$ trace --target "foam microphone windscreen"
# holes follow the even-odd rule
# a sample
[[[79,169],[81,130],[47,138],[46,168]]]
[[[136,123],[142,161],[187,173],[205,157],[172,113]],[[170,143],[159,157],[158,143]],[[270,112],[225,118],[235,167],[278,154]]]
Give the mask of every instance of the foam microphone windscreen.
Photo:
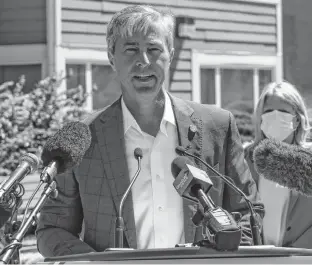
[[[85,153],[90,146],[91,142],[91,133],[89,127],[85,124],[81,122],[71,122],[67,124],[54,135],[48,139],[43,149],[41,157],[43,164],[43,166],[47,166],[51,161],[57,160],[60,164],[57,173],[59,174],[64,172],[68,169],[80,163]]]
[[[307,196],[312,196],[312,152],[311,150],[300,146],[277,141],[270,139],[265,139],[256,146],[253,153],[254,165],[257,172],[267,179],[279,184],[280,185],[299,192]]]

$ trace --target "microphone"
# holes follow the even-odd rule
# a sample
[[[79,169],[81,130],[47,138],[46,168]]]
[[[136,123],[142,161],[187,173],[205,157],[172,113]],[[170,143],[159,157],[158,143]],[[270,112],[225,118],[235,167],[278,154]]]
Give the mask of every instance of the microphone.
[[[259,175],[263,175],[263,177],[289,189],[297,191],[306,196],[312,196],[312,150],[299,146],[278,141],[271,139],[263,139],[255,148],[253,154],[255,169]]]
[[[122,248],[124,247],[123,240],[125,226],[124,225],[124,220],[122,216],[122,214],[124,203],[129,193],[141,170],[141,161],[143,157],[143,153],[141,149],[137,147],[134,151],[134,155],[135,159],[138,161],[138,168],[128,187],[122,197],[120,203],[117,215],[115,227],[115,248]]]
[[[213,184],[207,174],[203,171],[195,167],[193,162],[189,159],[184,157],[178,157],[173,160],[171,167],[171,172],[175,179],[173,185],[177,191],[182,197],[192,201],[196,203],[198,202],[197,193],[197,189],[200,189],[200,197],[201,205],[206,205],[203,207],[209,209],[215,207],[214,203],[208,198],[203,198],[202,193],[207,194],[213,185]]]
[[[39,160],[37,156],[31,153],[26,153],[28,154],[23,155],[20,160],[17,169],[11,174],[9,178],[4,181],[0,184],[0,204],[5,204],[8,196],[10,192],[14,187],[16,184],[21,182],[27,175],[36,171],[39,165]]]
[[[61,129],[57,131],[54,135],[47,140],[43,148],[41,157],[44,168],[40,177],[40,183],[35,192],[37,191],[44,182],[49,182],[42,193],[40,198],[29,215],[25,220],[26,215],[25,214],[21,225],[17,232],[13,236],[10,244],[5,249],[4,255],[0,259],[6,264],[16,250],[21,244],[23,238],[47,199],[51,196],[55,198],[57,192],[56,186],[58,185],[54,179],[57,174],[63,173],[70,168],[80,163],[85,153],[91,144],[91,133],[88,126],[81,122],[72,122],[67,124]]]
[[[173,184],[178,193],[185,198],[194,200],[196,198],[203,208],[204,224],[208,241],[218,250],[237,250],[240,244],[242,235],[240,227],[238,226],[233,217],[224,209],[215,206],[210,197],[206,195],[206,194],[213,185],[206,172],[195,167],[194,163],[188,158],[180,156],[173,160],[171,170],[175,179]]]
[[[253,206],[251,202],[247,197],[246,194],[237,187],[228,179],[203,160],[199,157],[188,152],[187,152],[185,148],[181,146],[176,147],[176,151],[178,154],[187,155],[187,156],[192,157],[202,163],[214,173],[218,176],[227,184],[234,190],[244,198],[250,211],[250,219],[251,231],[254,245],[262,245],[262,241],[260,233],[260,229],[257,221],[256,214],[256,213]]]
[[[71,122],[67,124],[61,129],[57,131],[54,135],[47,140],[43,148],[41,158],[43,163],[44,169],[42,172],[40,177],[42,180],[49,181],[55,178],[56,175],[63,173],[68,169],[80,163],[85,153],[91,144],[91,133],[88,125],[78,121],[79,122]]]

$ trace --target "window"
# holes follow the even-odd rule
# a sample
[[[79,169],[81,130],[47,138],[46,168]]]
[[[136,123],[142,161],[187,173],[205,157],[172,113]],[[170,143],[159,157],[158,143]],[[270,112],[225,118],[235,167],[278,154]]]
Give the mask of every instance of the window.
[[[226,109],[233,104],[243,101],[242,102],[253,105],[253,71],[249,69],[248,70],[244,69],[221,69],[221,107]]]
[[[79,63],[68,63],[66,66],[66,70],[68,78],[67,81],[67,89],[77,87],[79,84],[83,87],[86,93],[91,94],[87,101],[87,108],[90,110],[94,110],[106,107],[115,101],[120,96],[121,92],[120,88],[116,84],[116,82],[114,82],[115,74],[110,65],[106,64],[96,64],[87,63],[83,64]]]
[[[28,93],[33,89],[34,89],[36,83],[38,83],[41,79],[41,65],[39,64],[34,64],[30,65],[10,65],[0,66],[0,84],[1,84],[8,81],[14,81],[14,82],[18,81],[21,76],[24,75],[26,80],[23,90],[24,93]]]
[[[120,87],[116,86],[112,81],[113,81],[115,77],[115,73],[112,69],[110,65],[92,65],[92,73],[93,105],[93,109],[97,109],[102,108],[109,105],[115,101],[121,94]]]
[[[205,104],[216,104],[226,109],[230,109],[235,105],[245,105],[252,109],[257,102],[259,94],[265,85],[272,81],[272,69],[242,68],[244,69],[234,68],[205,68],[204,66],[200,68],[201,91],[201,102]],[[259,83],[258,86],[254,86],[257,79]]]
[[[259,93],[260,95],[266,85],[271,82],[272,82],[272,71],[269,69],[263,69],[259,70]]]
[[[192,51],[192,100],[200,103],[213,104],[225,108],[230,104],[244,102],[253,109],[258,100],[259,95],[266,84],[274,80],[281,80],[281,66],[278,56],[232,54],[213,54],[203,53],[196,51]]]
[[[215,69],[203,68],[201,68],[201,74],[200,74],[202,90],[201,88],[201,99],[202,99],[201,103],[206,104],[213,104],[217,103],[215,101],[216,96],[215,93]]]
[[[83,64],[77,65],[79,64],[67,64],[66,67],[67,79],[66,81],[67,89],[75,88],[79,86],[80,84],[84,89],[85,92],[86,83],[85,76],[86,70],[86,66]]]

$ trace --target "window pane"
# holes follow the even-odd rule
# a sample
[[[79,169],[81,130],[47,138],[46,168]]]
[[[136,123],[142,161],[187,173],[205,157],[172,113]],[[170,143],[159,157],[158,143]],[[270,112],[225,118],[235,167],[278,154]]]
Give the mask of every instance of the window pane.
[[[23,91],[25,93],[29,93],[36,86],[33,86],[41,80],[41,65],[39,64],[37,65],[19,65],[1,66],[0,69],[1,74],[0,75],[0,84],[1,84],[8,81],[14,81],[14,82],[18,81],[21,76],[24,75],[26,79],[26,82],[24,86]]]
[[[67,89],[76,88],[77,88],[80,84],[83,88],[85,92],[86,90],[85,86],[86,88],[85,77],[86,68],[85,64],[68,64],[66,65],[67,83]]]
[[[221,69],[221,101],[222,107],[231,111],[235,118],[238,130],[240,134],[242,142],[253,140],[252,112],[253,114],[253,69]]]
[[[253,108],[253,70],[237,69],[221,69],[221,106],[226,109],[233,109],[236,105],[235,109],[249,107]]]
[[[215,104],[215,69],[201,68],[201,77],[200,75],[201,81],[201,103],[206,104]]]
[[[268,83],[272,82],[272,70],[270,69],[260,69],[259,72],[259,96],[263,90],[263,89]]]
[[[110,65],[92,65],[92,73],[93,95],[93,109],[97,109],[105,107],[109,105],[115,101],[121,94],[120,87],[116,85],[113,81],[115,77],[115,73],[112,69]]]

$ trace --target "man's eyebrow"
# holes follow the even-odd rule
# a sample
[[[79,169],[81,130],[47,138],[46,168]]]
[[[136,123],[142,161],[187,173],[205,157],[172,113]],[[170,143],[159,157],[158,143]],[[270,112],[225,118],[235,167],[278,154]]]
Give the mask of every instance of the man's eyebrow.
[[[137,42],[133,42],[129,41],[123,44],[125,45],[122,46],[129,46],[134,45],[138,45],[138,43]]]

